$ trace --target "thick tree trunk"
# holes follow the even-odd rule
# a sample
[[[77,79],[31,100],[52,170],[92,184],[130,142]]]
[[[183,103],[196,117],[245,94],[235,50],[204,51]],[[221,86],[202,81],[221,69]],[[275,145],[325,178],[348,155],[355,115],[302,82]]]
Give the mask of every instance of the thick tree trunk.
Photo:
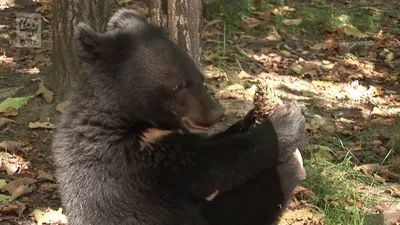
[[[65,94],[70,87],[75,85],[81,77],[81,65],[77,60],[73,52],[73,46],[74,28],[77,23],[82,22],[86,22],[96,30],[99,31],[104,31],[108,20],[112,13],[112,6],[115,0],[54,0],[53,29],[53,53],[52,62],[53,66],[52,83],[54,90],[56,90],[59,96]]]
[[[201,49],[202,45],[202,16],[203,12],[202,7],[202,0],[149,0],[149,14],[151,22],[157,25],[166,27],[170,34],[171,39],[180,46],[182,47],[192,56],[199,68],[201,68],[201,57],[202,53]]]

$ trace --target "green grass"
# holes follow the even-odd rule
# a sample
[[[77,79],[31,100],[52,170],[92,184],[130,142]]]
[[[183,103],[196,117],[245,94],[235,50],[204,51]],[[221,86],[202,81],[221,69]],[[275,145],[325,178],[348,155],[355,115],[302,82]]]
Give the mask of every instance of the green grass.
[[[207,4],[206,13],[206,19],[211,22],[213,19],[217,19],[221,20],[221,28],[225,29],[226,35],[230,37],[239,30],[239,28],[242,23],[242,15],[247,14],[248,8],[248,4],[246,0],[244,5],[231,4],[227,4],[224,0],[218,0],[208,5]]]
[[[370,214],[379,201],[390,201],[390,197],[377,194],[370,194],[368,190],[382,189],[382,184],[373,177],[368,177],[360,172],[353,169],[354,163],[359,161],[352,155],[352,149],[345,145],[346,141],[337,136],[327,137],[319,142],[325,148],[319,148],[311,149],[311,156],[305,162],[307,173],[307,177],[303,184],[318,196],[307,203],[318,206],[322,210],[325,216],[324,220],[327,225],[345,224],[358,225],[363,225],[365,215]],[[333,152],[336,150],[343,150],[347,153],[342,161],[329,162],[323,158],[324,154],[316,154],[315,150],[322,151]],[[384,157],[377,161],[381,166],[386,164],[393,152],[393,147]],[[358,188],[362,186],[366,188],[363,191]],[[367,213],[366,209],[370,210]]]
[[[363,214],[355,203],[358,201],[366,201],[365,196],[356,189],[358,183],[365,183],[365,177],[360,173],[353,170],[348,160],[344,160],[342,163],[336,164],[326,162],[306,161],[307,177],[304,184],[317,195],[316,199],[310,201],[309,203],[314,204],[321,208],[325,215],[325,222],[327,225],[346,224],[350,224],[359,225],[363,224]]]

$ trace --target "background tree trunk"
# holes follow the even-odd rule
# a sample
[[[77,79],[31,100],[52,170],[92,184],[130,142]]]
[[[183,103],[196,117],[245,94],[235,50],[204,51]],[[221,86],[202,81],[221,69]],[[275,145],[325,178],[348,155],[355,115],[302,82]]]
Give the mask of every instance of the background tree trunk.
[[[82,22],[86,22],[94,29],[98,31],[104,31],[106,27],[108,20],[111,16],[112,12],[112,7],[115,0],[54,0],[53,29],[53,54],[52,58],[53,70],[51,81],[53,87],[59,95],[58,96],[65,94],[70,87],[76,85],[77,81],[81,78],[81,66],[73,52],[73,46],[74,28],[77,23]]]
[[[170,34],[170,38],[177,44],[185,49],[193,58],[199,68],[201,68],[202,44],[202,16],[203,12],[202,7],[202,0],[149,0],[149,14],[151,22],[157,25],[166,27]]]

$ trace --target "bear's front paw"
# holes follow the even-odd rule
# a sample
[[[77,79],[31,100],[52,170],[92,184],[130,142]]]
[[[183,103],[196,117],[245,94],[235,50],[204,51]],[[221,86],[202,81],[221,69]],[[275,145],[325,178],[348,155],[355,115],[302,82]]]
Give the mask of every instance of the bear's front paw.
[[[278,138],[279,146],[279,160],[280,162],[288,160],[293,154],[304,138],[306,133],[306,121],[301,111],[301,108],[295,103],[290,103],[284,105],[277,108],[274,112],[269,118],[272,123]]]

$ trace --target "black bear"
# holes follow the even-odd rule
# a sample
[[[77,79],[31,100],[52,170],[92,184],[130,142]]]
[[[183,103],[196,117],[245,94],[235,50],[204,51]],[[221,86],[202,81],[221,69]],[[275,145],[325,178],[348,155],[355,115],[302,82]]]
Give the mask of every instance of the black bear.
[[[288,104],[277,109],[270,118],[254,129],[252,112],[224,132],[213,135],[201,134],[208,131],[224,116],[224,110],[205,90],[203,76],[187,53],[170,41],[163,30],[148,23],[146,19],[133,10],[120,10],[110,19],[107,31],[103,33],[94,32],[88,25],[81,23],[76,28],[75,49],[78,56],[85,64],[87,74],[72,95],[72,103],[63,116],[53,142],[53,154],[62,202],[66,210],[70,225],[151,225],[274,224],[287,202],[292,190],[302,178],[302,168],[295,151],[305,133],[305,120],[299,107],[294,104]]]

